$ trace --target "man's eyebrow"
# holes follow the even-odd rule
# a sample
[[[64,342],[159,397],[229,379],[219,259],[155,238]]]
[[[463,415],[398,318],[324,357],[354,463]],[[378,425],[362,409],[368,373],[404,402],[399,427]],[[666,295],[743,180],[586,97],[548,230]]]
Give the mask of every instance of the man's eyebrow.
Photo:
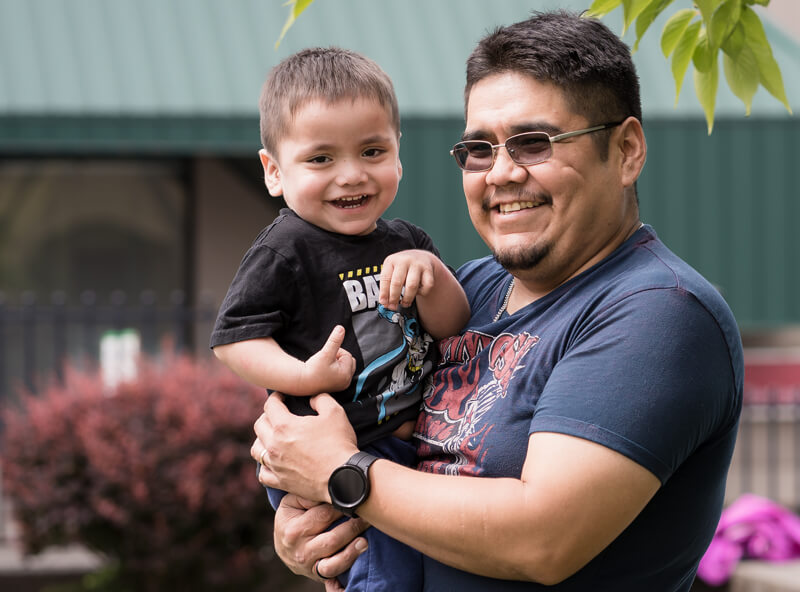
[[[531,121],[512,125],[509,129],[509,136],[515,135],[528,132],[544,132],[552,136],[562,132],[560,128],[546,121]],[[481,129],[466,131],[462,134],[461,141],[475,140],[496,141],[496,137],[494,134]]]

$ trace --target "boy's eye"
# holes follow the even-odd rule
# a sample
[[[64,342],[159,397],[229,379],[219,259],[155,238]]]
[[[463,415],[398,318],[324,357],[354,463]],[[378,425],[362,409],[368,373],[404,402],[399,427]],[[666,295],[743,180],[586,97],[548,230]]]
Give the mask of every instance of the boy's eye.
[[[329,162],[331,159],[327,156],[322,155],[318,155],[313,157],[309,159],[308,160],[309,163],[318,164],[323,164]]]
[[[378,148],[369,148],[365,150],[364,149],[363,155],[367,157],[375,157],[380,155],[384,153],[385,151],[384,149]]]

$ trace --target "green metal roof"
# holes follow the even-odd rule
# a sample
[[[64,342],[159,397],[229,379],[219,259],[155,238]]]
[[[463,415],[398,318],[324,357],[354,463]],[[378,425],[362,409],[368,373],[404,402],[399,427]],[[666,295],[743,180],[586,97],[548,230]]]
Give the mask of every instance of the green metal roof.
[[[404,117],[461,117],[464,62],[475,43],[490,28],[525,18],[531,9],[586,8],[591,0],[318,0],[297,21],[277,51],[273,47],[289,11],[282,0],[0,0],[0,150],[54,150],[114,147],[118,149],[249,151],[257,146],[257,96],[267,71],[286,55],[308,45],[338,45],[364,52],[382,65],[394,81]],[[678,107],[674,108],[674,82],[658,46],[658,34],[663,23],[656,23],[635,57],[642,81],[645,118],[698,118],[702,114],[688,76]],[[800,46],[767,22],[767,29],[795,112],[800,112]],[[789,117],[781,105],[760,88],[752,112],[758,116]],[[743,116],[744,106],[721,84],[716,117]],[[613,30],[620,32],[620,15],[606,17]],[[688,4],[690,0],[678,0],[672,7]]]

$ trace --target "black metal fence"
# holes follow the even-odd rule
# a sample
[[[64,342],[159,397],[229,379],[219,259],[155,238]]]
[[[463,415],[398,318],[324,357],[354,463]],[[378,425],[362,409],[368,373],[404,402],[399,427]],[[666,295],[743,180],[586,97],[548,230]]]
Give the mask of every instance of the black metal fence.
[[[10,402],[22,388],[34,393],[51,380],[62,381],[67,364],[86,371],[100,365],[102,343],[117,334],[127,332],[135,334],[139,351],[143,354],[156,356],[166,348],[181,352],[205,351],[216,310],[209,301],[190,302],[182,292],[176,291],[159,301],[154,291],[145,291],[133,298],[122,292],[114,292],[101,299],[98,294],[87,290],[81,294],[77,302],[71,303],[63,292],[55,292],[45,300],[30,292],[24,293],[12,304],[0,293],[0,404]]]
[[[144,291],[134,299],[119,291],[101,299],[95,293],[85,291],[75,304],[68,302],[64,293],[56,292],[44,301],[31,293],[23,294],[15,304],[7,303],[0,293],[0,405],[9,404],[22,389],[35,392],[51,380],[62,380],[64,368],[68,364],[79,369],[91,369],[100,366],[102,341],[126,331],[135,333],[141,354],[156,356],[166,349],[208,356],[207,342],[217,309],[209,301],[191,302],[179,291],[160,301],[152,291]],[[745,492],[763,495],[795,509],[800,509],[800,384],[746,389],[741,425],[728,484],[728,501]]]

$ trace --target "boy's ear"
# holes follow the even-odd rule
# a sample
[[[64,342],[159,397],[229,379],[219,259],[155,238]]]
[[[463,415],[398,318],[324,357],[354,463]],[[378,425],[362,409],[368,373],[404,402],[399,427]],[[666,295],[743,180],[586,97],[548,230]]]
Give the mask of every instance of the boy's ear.
[[[402,133],[398,133],[398,157],[397,161],[398,171],[398,175],[399,179],[402,179],[403,171],[402,163],[401,162],[399,156],[399,143],[401,136],[402,138]]]
[[[262,148],[259,151],[259,157],[261,161],[264,172],[265,184],[271,196],[279,196],[283,194],[282,184],[279,167],[276,159],[274,158]]]

